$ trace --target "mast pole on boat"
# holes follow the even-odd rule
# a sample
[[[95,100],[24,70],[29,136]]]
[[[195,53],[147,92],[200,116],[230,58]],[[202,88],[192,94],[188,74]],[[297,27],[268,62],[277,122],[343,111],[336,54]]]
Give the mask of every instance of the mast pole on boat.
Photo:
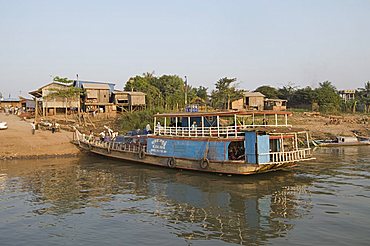
[[[275,126],[278,126],[278,116],[275,112]]]
[[[177,137],[178,133],[178,126],[177,128],[178,124],[178,117],[175,117],[175,134]]]
[[[220,133],[219,128],[220,125],[219,122],[220,124],[219,120],[219,116],[218,114],[216,118],[217,120],[217,136],[220,137]]]
[[[237,117],[235,113],[234,115],[234,123],[235,137],[237,137]]]
[[[202,137],[204,137],[204,116],[201,116],[201,120],[202,130]]]
[[[288,126],[288,116],[289,115],[285,114],[285,126]]]
[[[307,131],[306,132],[307,146],[309,148],[310,148],[309,135]]]
[[[156,134],[156,117],[154,117],[153,127],[154,131],[153,134]]]
[[[191,127],[191,123],[190,116],[188,116],[188,135],[191,136],[191,130],[190,132]]]
[[[166,128],[167,126],[166,121],[167,117],[164,117],[164,135],[166,135]]]

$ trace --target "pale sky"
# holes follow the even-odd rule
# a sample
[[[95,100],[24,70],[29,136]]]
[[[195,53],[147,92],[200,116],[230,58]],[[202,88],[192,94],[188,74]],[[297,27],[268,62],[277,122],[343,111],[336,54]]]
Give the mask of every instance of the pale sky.
[[[23,95],[51,81],[52,76],[60,76],[74,79],[78,73],[81,80],[108,81],[116,83],[116,89],[122,89],[129,77],[155,71],[156,75],[175,74],[181,77],[188,76],[188,83],[196,87],[202,85],[213,89],[216,81],[223,77],[236,77],[239,82],[239,88],[252,90],[261,85],[269,85],[280,87],[290,82],[298,86],[317,86],[319,82],[329,80],[339,89],[361,88],[370,78],[370,0],[272,0],[268,1],[226,0],[222,1],[210,0],[191,0],[113,1],[109,0],[99,1],[0,0],[0,91],[5,96],[18,96],[20,91]]]

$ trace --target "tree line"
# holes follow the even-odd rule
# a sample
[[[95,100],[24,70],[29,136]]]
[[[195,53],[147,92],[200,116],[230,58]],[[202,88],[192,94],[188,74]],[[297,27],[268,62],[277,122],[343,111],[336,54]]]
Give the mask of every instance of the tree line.
[[[146,73],[132,77],[125,83],[124,91],[138,91],[146,93],[147,109],[172,110],[180,110],[184,108],[186,104],[201,104],[206,105],[214,109],[230,109],[232,101],[242,98],[244,89],[240,89],[236,78],[232,78],[224,77],[215,82],[215,88],[208,94],[208,88],[203,86],[194,87],[187,83],[187,81],[177,75],[165,75],[157,76],[153,73]],[[274,99],[283,99],[287,100],[287,108],[293,108],[311,110],[318,110],[322,112],[359,112],[370,113],[370,81],[365,82],[364,87],[356,90],[354,99],[346,101],[342,100],[335,86],[329,81],[324,81],[316,88],[312,88],[308,86],[301,88],[288,83],[288,85],[278,88],[268,85],[264,85],[257,88],[253,91],[263,93],[267,98]],[[70,88],[66,90],[53,92],[53,96],[62,96],[68,98],[84,93],[78,88]],[[70,83],[73,81],[66,78],[56,76],[53,80],[64,83]]]
[[[260,86],[255,91],[261,92],[269,98],[275,98],[288,100],[287,106],[290,108],[300,108],[318,110],[322,112],[359,112],[370,113],[370,81],[366,81],[363,88],[359,88],[355,91],[354,98],[350,100],[342,100],[336,87],[329,81],[325,81],[320,83],[318,88],[312,88],[308,86],[301,88],[291,85],[284,86],[280,88],[276,88],[269,86]]]
[[[200,102],[215,109],[230,109],[232,101],[242,98],[242,94],[246,91],[238,88],[237,78],[232,78],[224,77],[215,82],[215,88],[208,95],[208,88],[203,86],[193,87],[177,75],[164,75],[157,77],[152,73],[146,73],[130,78],[125,85],[124,90],[132,91],[140,91],[146,93],[147,97],[147,105],[149,109],[158,108],[169,110],[176,110],[184,108],[186,99],[188,104]],[[335,86],[329,81],[324,81],[316,88],[312,88],[308,86],[302,88],[289,84],[280,88],[267,85],[260,86],[253,91],[260,92],[268,98],[275,99],[286,99],[288,108],[293,108],[311,110],[318,110],[322,112],[361,112],[370,113],[370,81],[365,83],[364,88],[360,88],[356,91],[354,100],[342,100]]]

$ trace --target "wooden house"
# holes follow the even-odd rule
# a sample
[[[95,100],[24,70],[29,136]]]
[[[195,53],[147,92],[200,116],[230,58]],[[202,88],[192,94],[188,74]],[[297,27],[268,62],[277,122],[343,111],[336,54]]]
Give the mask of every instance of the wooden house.
[[[264,110],[264,103],[265,97],[262,93],[258,92],[244,92],[242,98],[234,101],[232,102],[232,106],[231,106],[233,110]]]
[[[74,81],[74,87],[82,88],[84,92],[84,96],[82,98],[82,107],[85,112],[111,112],[113,109],[112,92],[113,94],[114,86],[116,84],[110,83],[101,82],[87,81]]]
[[[264,103],[264,109],[266,110],[281,111],[286,110],[287,106],[287,100],[281,99],[265,99]]]
[[[0,109],[7,108],[21,108],[21,102],[20,98],[14,98],[8,97],[10,98],[1,98],[0,101]]]
[[[116,106],[118,111],[132,111],[141,110],[145,109],[146,106],[145,93],[141,92],[137,92],[123,91],[115,90],[113,93],[113,98],[114,103]]]
[[[347,101],[354,100],[355,98],[355,96],[356,90],[350,90],[346,89],[348,90],[339,90],[338,92],[342,100]]]
[[[34,112],[35,108],[35,100],[26,98],[21,98],[21,106],[23,111],[26,112]]]
[[[62,113],[66,113],[69,111],[73,110],[77,111],[80,106],[80,100],[78,94],[73,98],[69,98],[63,97],[53,96],[54,93],[59,90],[65,90],[74,85],[64,83],[56,82],[52,82],[34,91],[28,93],[35,97],[35,112],[40,114],[44,116],[57,114]]]

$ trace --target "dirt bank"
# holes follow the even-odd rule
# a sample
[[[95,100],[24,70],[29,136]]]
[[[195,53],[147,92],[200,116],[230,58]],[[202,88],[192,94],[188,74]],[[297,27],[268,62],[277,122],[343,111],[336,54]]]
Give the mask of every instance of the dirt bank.
[[[339,116],[329,115],[316,114],[312,113],[300,113],[294,112],[292,117],[289,118],[289,123],[296,127],[303,128],[309,130],[313,139],[326,139],[331,138],[332,140],[336,136],[354,136],[353,131],[355,131],[364,136],[370,136],[369,121],[370,117],[366,115],[356,114],[343,114]]]
[[[34,136],[32,134],[30,121],[25,121],[16,116],[12,115],[7,116],[0,112],[0,121],[6,121],[8,124],[8,130],[0,130],[0,159],[27,158],[41,158],[61,156],[71,156],[79,154],[79,150],[69,141],[72,139],[72,133],[65,131],[57,132],[53,134],[51,131],[45,131],[37,130]]]

